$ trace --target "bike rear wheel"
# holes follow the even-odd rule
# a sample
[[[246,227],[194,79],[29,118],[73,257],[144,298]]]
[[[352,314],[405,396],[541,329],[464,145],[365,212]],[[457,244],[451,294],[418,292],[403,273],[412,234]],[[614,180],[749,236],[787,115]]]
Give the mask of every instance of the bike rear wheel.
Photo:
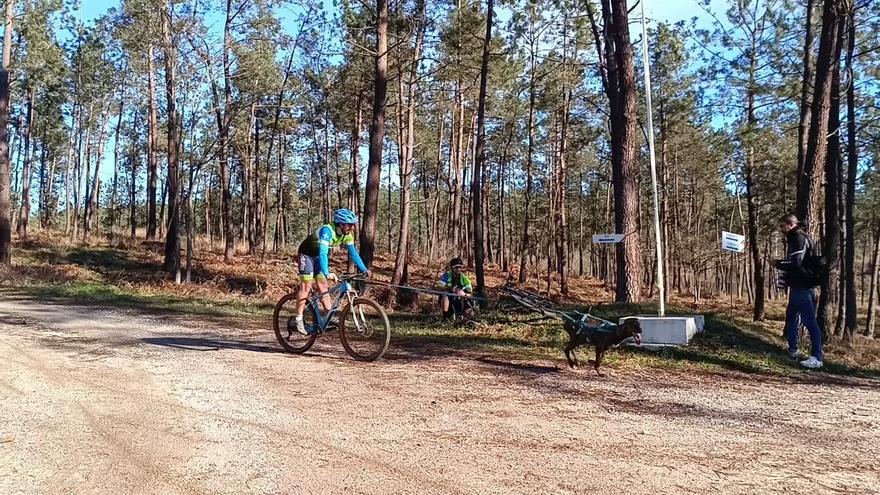
[[[290,293],[281,298],[276,305],[273,315],[273,325],[276,338],[280,345],[288,352],[300,354],[309,350],[316,340],[318,327],[318,320],[315,309],[310,301],[307,302],[303,317],[304,326],[310,334],[304,335],[298,332],[296,326],[296,293]]]
[[[381,357],[389,346],[391,336],[390,325],[387,315],[382,307],[373,300],[365,298],[356,298],[339,316],[339,329],[341,342],[347,353],[357,361],[373,361]]]

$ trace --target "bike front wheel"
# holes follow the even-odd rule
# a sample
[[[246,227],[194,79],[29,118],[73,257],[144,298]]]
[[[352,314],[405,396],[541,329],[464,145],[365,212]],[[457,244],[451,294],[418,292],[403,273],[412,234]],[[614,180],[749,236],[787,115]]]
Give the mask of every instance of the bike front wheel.
[[[276,338],[280,345],[288,352],[302,354],[309,350],[315,342],[317,334],[318,322],[315,309],[310,300],[307,304],[304,313],[304,325],[310,334],[305,336],[296,330],[296,293],[290,293],[281,298],[274,309],[273,318],[273,327]]]
[[[389,320],[383,308],[373,300],[365,298],[356,298],[350,305],[345,308],[339,318],[339,330],[341,343],[349,355],[357,361],[373,361],[381,357],[387,349],[390,343],[391,334]]]

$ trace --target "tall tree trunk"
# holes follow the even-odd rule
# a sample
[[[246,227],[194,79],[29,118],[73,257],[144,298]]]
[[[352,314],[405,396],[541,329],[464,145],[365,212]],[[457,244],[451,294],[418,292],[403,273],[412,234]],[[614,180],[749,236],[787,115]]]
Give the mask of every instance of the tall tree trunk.
[[[360,154],[361,132],[363,104],[363,96],[362,92],[358,91],[356,97],[356,109],[354,113],[354,120],[352,129],[351,144],[351,161],[350,182],[348,204],[348,208],[360,215],[361,205],[359,176],[360,164],[359,162]]]
[[[17,227],[17,234],[21,240],[26,240],[28,223],[30,216],[30,202],[31,204],[30,189],[32,172],[31,167],[31,139],[34,120],[33,111],[33,103],[34,93],[33,88],[29,88],[27,96],[27,112],[24,137],[24,157],[22,169],[21,205],[19,211],[19,215]]]
[[[97,213],[100,189],[100,165],[103,160],[103,156],[105,144],[107,112],[102,109],[102,116],[100,122],[100,131],[98,143],[98,148],[95,161],[95,167],[93,179],[93,184],[87,201],[85,214],[84,227],[84,239],[87,239],[93,226],[93,220]]]
[[[614,185],[614,219],[616,232],[624,235],[623,241],[617,245],[617,273],[616,302],[639,302],[641,298],[641,276],[642,268],[638,224],[639,208],[637,195],[639,170],[635,159],[636,135],[636,119],[633,53],[630,41],[626,0],[602,0],[606,37],[605,41],[611,121],[612,178]]]
[[[167,226],[166,206],[166,202],[168,190],[168,180],[166,176],[162,182],[162,188],[159,203],[159,212],[158,216],[159,220],[159,225],[158,236],[162,239],[165,235],[164,229],[165,230]],[[167,165],[167,156],[166,158],[166,167]]]
[[[267,164],[265,201],[268,206],[269,197],[268,188],[271,159],[274,149],[275,142],[278,138],[281,113],[282,106],[285,99],[287,84],[290,78],[292,65],[294,61],[296,51],[299,45],[305,26],[306,20],[304,19],[300,26],[298,33],[287,59],[282,82],[277,95],[272,132],[270,136],[266,154],[266,160]],[[279,236],[279,231],[280,221],[283,215],[283,195],[282,191],[283,173],[283,162],[279,160],[279,176],[278,189],[276,199],[277,206],[274,248],[277,251],[280,247],[281,240],[284,236]],[[267,205],[265,215],[266,223],[268,223],[269,210]],[[263,249],[265,257],[265,229],[264,227],[263,240]]]
[[[204,211],[205,234],[208,238],[209,244],[209,249],[213,249],[214,241],[214,231],[212,221],[212,205],[210,197],[211,197],[211,178],[213,175],[213,166],[210,171],[206,172],[203,181]]]
[[[158,225],[157,210],[158,165],[156,156],[158,152],[158,123],[156,99],[156,89],[153,45],[149,46],[147,59],[148,65],[148,109],[149,115],[147,169],[147,221],[146,240],[155,240]]]
[[[64,234],[66,238],[70,234],[71,220],[71,177],[74,171],[74,159],[73,154],[77,141],[77,128],[80,124],[81,113],[81,109],[78,104],[74,104],[73,119],[73,123],[71,130],[66,159],[65,172],[65,227]]]
[[[486,305],[486,292],[484,262],[484,241],[483,204],[482,200],[483,188],[481,183],[486,160],[485,149],[485,115],[489,61],[489,53],[491,41],[491,31],[493,19],[493,0],[487,0],[487,10],[486,33],[483,43],[483,47],[477,121],[476,159],[472,177],[471,193],[473,202],[474,254],[476,281],[476,295],[481,298],[480,306],[485,309]]]
[[[439,242],[438,236],[439,234],[438,217],[440,205],[440,196],[439,192],[440,182],[440,177],[443,161],[443,151],[445,116],[445,110],[441,110],[438,125],[438,130],[437,153],[433,182],[433,199],[430,207],[428,255],[428,259],[434,259],[434,254]],[[426,193],[426,200],[430,201],[432,197]],[[426,184],[426,192],[430,190]]]
[[[247,149],[244,160],[245,174],[244,184],[246,189],[243,194],[247,202],[249,214],[246,215],[246,234],[248,245],[248,253],[252,256],[256,255],[257,249],[257,233],[260,227],[260,214],[258,206],[259,184],[258,148],[259,138],[259,125],[256,118],[255,111],[256,102],[251,104],[250,111],[250,120],[248,129],[254,129],[253,135],[248,130]],[[251,146],[252,138],[257,151],[252,153]]]
[[[463,170],[467,148],[464,143],[465,126],[464,101],[461,79],[456,82],[455,97],[455,107],[454,112],[458,112],[457,127],[454,127],[450,137],[454,139],[454,157],[451,164],[452,170],[450,176],[452,183],[450,191],[452,195],[451,211],[449,239],[452,243],[452,249],[457,252],[461,249],[462,237],[462,222],[461,213],[463,178]]]
[[[800,190],[800,180],[803,176],[807,142],[807,137],[811,116],[811,88],[813,81],[813,41],[814,37],[812,20],[814,13],[814,0],[808,0],[805,9],[805,30],[803,60],[803,74],[801,84],[800,109],[800,117],[798,131],[797,181],[796,186]]]
[[[498,225],[499,229],[498,237],[499,241],[499,247],[495,249],[498,254],[498,262],[501,266],[503,272],[508,272],[509,268],[508,252],[507,221],[505,203],[505,191],[507,183],[507,170],[509,166],[509,152],[514,132],[514,124],[511,120],[506,126],[508,134],[502,153],[501,162],[499,169],[498,207],[499,217]]]
[[[366,266],[370,269],[374,257],[376,233],[376,220],[381,173],[385,126],[385,110],[387,95],[388,8],[387,0],[377,0],[377,47],[375,59],[375,74],[373,108],[373,115],[370,132],[370,141],[369,158],[363,215],[363,223],[360,238],[360,247],[361,255]]]
[[[400,146],[403,146],[402,165],[400,172],[401,192],[401,206],[398,242],[398,249],[391,283],[395,285],[406,282],[404,278],[409,257],[410,194],[411,179],[413,171],[415,138],[415,104],[418,70],[421,60],[421,54],[426,22],[426,0],[417,0],[416,36],[414,49],[408,76],[406,92],[406,125],[404,129],[402,125]],[[399,105],[403,106],[403,74],[399,85],[400,101]]]
[[[283,188],[284,190],[284,178],[283,174],[284,166],[284,160],[279,157],[276,196],[276,204],[275,233],[273,245],[274,252],[278,252],[284,243],[283,215],[284,209]],[[283,149],[286,145],[286,140],[285,143],[280,146]]]
[[[839,111],[840,103],[839,64],[835,62],[830,65],[831,80],[828,86],[828,110],[823,112],[814,105],[813,112],[814,119],[810,133],[812,143],[813,127],[823,128],[822,136],[827,136],[827,154],[823,146],[810,146],[825,158],[825,233],[823,251],[828,263],[829,269],[821,284],[821,294],[817,314],[817,320],[823,334],[823,339],[827,340],[831,329],[831,309],[833,298],[833,278],[838,266],[841,234],[840,215],[840,196],[841,192],[840,173]],[[835,38],[832,43],[835,49],[830,55],[832,61],[839,60],[841,44],[840,36],[843,32],[834,29]],[[822,65],[820,47],[820,58],[817,62],[817,67]],[[814,154],[808,153],[808,159]]]
[[[562,115],[560,121],[559,152],[557,167],[557,200],[554,211],[555,223],[557,232],[554,236],[556,243],[557,270],[560,275],[560,291],[562,295],[569,295],[568,265],[569,249],[568,243],[569,233],[566,210],[567,206],[566,194],[567,178],[568,132],[572,95],[567,79],[567,49],[568,11],[566,7],[563,42],[563,80],[561,91],[563,96]],[[576,51],[573,58],[577,59]]]
[[[38,213],[39,225],[42,230],[46,229],[48,225],[49,216],[48,212],[49,208],[49,196],[47,193],[47,144],[47,133],[46,126],[44,126],[41,138],[41,145],[39,179],[38,204]],[[52,171],[54,174],[54,165]]]
[[[531,198],[533,186],[533,179],[532,175],[534,147],[535,121],[535,107],[537,79],[537,46],[538,42],[535,38],[534,26],[531,21],[529,26],[531,38],[530,43],[530,71],[529,94],[529,109],[527,125],[528,139],[525,180],[526,180],[524,213],[523,233],[521,244],[521,253],[518,280],[520,284],[525,283],[527,278],[527,264],[531,241],[529,236],[530,222]]]
[[[231,177],[228,160],[229,152],[229,135],[231,90],[229,52],[231,47],[232,7],[232,0],[226,0],[226,16],[224,30],[223,65],[224,95],[223,106],[221,110],[218,92],[216,84],[212,83],[212,96],[215,102],[215,115],[217,120],[219,137],[218,150],[218,156],[220,167],[220,182],[222,198],[221,208],[222,212],[223,232],[225,241],[224,254],[225,263],[232,263],[234,256],[235,229],[232,219]]]
[[[873,251],[871,267],[870,285],[866,326],[866,335],[871,338],[875,336],[876,309],[878,268],[880,268],[880,225],[878,225],[873,233],[874,237],[873,242]]]
[[[799,179],[799,186],[797,200],[797,216],[808,225],[811,233],[815,236],[818,227],[814,225],[816,218],[817,191],[821,177],[822,167],[826,161],[827,145],[826,140],[829,130],[829,112],[831,105],[832,80],[839,63],[840,50],[838,38],[840,6],[840,0],[824,0],[822,29],[819,42],[819,50],[816,62],[816,79],[811,110],[811,122],[808,131],[807,146],[803,172]]]
[[[847,161],[845,214],[846,222],[845,262],[846,296],[845,301],[846,305],[845,330],[848,336],[852,337],[857,331],[857,315],[855,281],[855,223],[854,212],[858,159],[856,142],[855,101],[854,89],[855,85],[855,73],[853,69],[853,63],[856,29],[854,21],[855,15],[855,3],[851,1],[847,5],[848,13],[848,37],[846,67],[848,81],[846,94],[847,102]]]
[[[82,128],[79,129],[80,133],[74,177],[74,208],[72,222],[73,228],[71,234],[71,240],[76,239],[79,233],[80,205],[80,201],[82,197],[83,180],[88,181],[90,161],[91,159],[91,133],[94,115],[92,103],[88,110],[88,118],[86,122],[85,138],[82,137]],[[85,140],[85,155],[83,158],[82,149],[82,141]],[[83,176],[83,163],[85,163],[85,179]]]
[[[760,254],[758,232],[758,207],[756,203],[756,197],[754,174],[755,169],[753,137],[751,135],[754,131],[756,125],[755,108],[755,100],[758,90],[756,83],[755,75],[757,64],[757,41],[753,36],[749,60],[749,78],[747,92],[747,116],[748,148],[744,173],[745,179],[747,207],[749,248],[752,259],[752,265],[755,284],[755,300],[753,306],[753,321],[763,321],[765,317],[764,276],[763,264]]]
[[[131,170],[129,189],[129,217],[130,239],[134,240],[136,237],[137,219],[136,215],[137,209],[137,168],[138,160],[136,156],[129,155],[128,160],[130,164]],[[138,119],[135,117],[133,135],[137,136],[137,125]]]
[[[118,177],[119,161],[119,146],[121,129],[125,106],[125,79],[123,79],[123,83],[120,89],[118,115],[114,139],[113,178],[111,198],[110,226],[111,232],[111,243],[115,244],[117,240]]]
[[[171,31],[172,21],[171,17],[173,4],[168,3],[163,13],[163,30],[164,40],[167,117],[168,122],[167,135],[167,208],[169,219],[165,245],[165,251],[164,270],[176,275],[178,284],[180,281],[180,256],[179,213],[178,209],[179,195],[178,151],[179,145],[179,124],[176,109],[176,86],[174,53],[176,48]]]
[[[9,138],[8,129],[9,107],[10,98],[9,69],[11,54],[11,42],[14,14],[14,0],[7,0],[2,62],[0,69],[0,264],[11,265],[11,223],[10,180]]]

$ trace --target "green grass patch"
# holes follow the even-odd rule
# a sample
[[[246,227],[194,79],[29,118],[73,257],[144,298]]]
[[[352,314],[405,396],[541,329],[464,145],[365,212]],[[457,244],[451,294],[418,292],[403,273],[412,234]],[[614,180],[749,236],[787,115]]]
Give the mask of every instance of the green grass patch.
[[[800,367],[797,361],[788,358],[781,335],[769,332],[766,327],[720,313],[709,313],[705,315],[705,331],[696,335],[688,346],[662,348],[653,350],[632,346],[625,346],[607,354],[604,361],[617,366],[712,372],[736,371],[756,375],[787,377],[814,373]],[[411,345],[445,346],[479,352],[499,352],[506,358],[525,360],[544,359],[557,360],[565,366],[563,350],[567,337],[559,320],[534,323],[523,323],[530,317],[519,317],[489,312],[480,323],[458,327],[442,325],[436,316],[394,314],[391,319],[395,342]],[[582,311],[613,321],[621,317],[637,314],[649,314],[657,310],[649,305],[598,305],[591,308],[564,308]],[[823,373],[834,375],[880,378],[880,369],[848,366],[837,363],[827,357]],[[681,307],[670,307],[666,314],[694,315],[694,310]],[[593,351],[580,348],[579,353],[582,363],[593,356]],[[782,321],[777,327],[781,334]]]

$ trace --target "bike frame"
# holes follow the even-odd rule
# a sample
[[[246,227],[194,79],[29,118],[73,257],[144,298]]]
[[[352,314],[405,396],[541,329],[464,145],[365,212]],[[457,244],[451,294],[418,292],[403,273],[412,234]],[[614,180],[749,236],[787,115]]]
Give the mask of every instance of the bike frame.
[[[334,286],[330,287],[326,292],[315,293],[309,300],[315,311],[317,318],[317,322],[318,330],[314,333],[323,333],[326,329],[333,315],[341,309],[343,301],[347,301],[349,306],[358,295],[356,291],[346,279]],[[328,295],[333,298],[330,309],[324,314],[321,304],[321,299]]]

